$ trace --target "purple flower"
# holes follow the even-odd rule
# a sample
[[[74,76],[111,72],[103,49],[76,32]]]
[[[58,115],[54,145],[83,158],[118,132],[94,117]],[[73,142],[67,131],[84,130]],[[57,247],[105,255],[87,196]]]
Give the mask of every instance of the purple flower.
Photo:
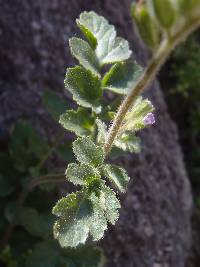
[[[149,113],[144,117],[143,121],[145,125],[151,125],[155,123],[155,118],[153,113]]]

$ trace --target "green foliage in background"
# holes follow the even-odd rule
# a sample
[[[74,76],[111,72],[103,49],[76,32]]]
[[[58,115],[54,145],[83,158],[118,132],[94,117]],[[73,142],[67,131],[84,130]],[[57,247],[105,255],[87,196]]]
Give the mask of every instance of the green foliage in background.
[[[183,44],[174,51],[172,57],[168,63],[166,68],[170,68],[170,73],[165,70],[165,78],[163,79],[170,81],[167,83],[162,83],[162,78],[161,81],[162,85],[165,89],[164,91],[169,105],[179,127],[179,133],[182,146],[185,153],[185,158],[188,171],[192,183],[196,201],[200,207],[200,185],[199,181],[200,171],[200,103],[200,76],[199,72],[200,66],[200,46],[199,31],[194,34]],[[179,103],[179,107],[177,110],[177,100]],[[168,88],[172,88],[169,91]]]
[[[70,144],[63,139],[64,135],[62,128],[58,137],[51,143],[46,140],[32,125],[30,121],[20,120],[12,127],[10,134],[10,138],[6,147],[0,153],[0,209],[2,215],[0,219],[1,246],[5,245],[1,242],[6,242],[7,244],[0,253],[0,263],[4,264],[9,267],[58,267],[62,266],[73,267],[83,266],[94,267],[99,267],[103,266],[105,259],[101,250],[95,247],[89,246],[80,246],[76,251],[72,249],[61,249],[58,243],[53,237],[52,228],[56,218],[51,214],[51,210],[57,191],[55,186],[64,181],[65,181],[64,170],[57,170],[51,161],[51,157],[57,157],[64,162],[73,160]],[[46,91],[43,96],[43,102],[44,106],[50,113],[53,119],[57,121],[60,116],[69,106],[67,102],[51,91]]]

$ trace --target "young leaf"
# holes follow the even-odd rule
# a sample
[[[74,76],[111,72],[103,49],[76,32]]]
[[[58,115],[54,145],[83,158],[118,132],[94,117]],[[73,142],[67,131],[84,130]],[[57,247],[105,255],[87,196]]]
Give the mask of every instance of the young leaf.
[[[101,178],[97,170],[91,166],[90,165],[82,164],[71,163],[70,165],[69,163],[66,173],[66,175],[69,180],[70,181],[76,185],[88,185],[94,180],[98,180]]]
[[[92,165],[95,167],[102,165],[102,164],[104,160],[104,153],[102,148],[98,146],[95,145],[92,141],[90,137],[82,137],[84,138],[79,138],[73,142],[73,150],[76,156],[78,161],[85,164]]]
[[[135,136],[135,134],[133,132],[127,131],[125,132],[115,140],[114,145],[119,148],[123,150],[123,151],[127,151],[131,153],[139,153],[141,151],[140,144],[140,138]]]
[[[121,63],[117,63],[111,67],[111,68],[106,74],[103,78],[102,83],[102,87],[104,87],[104,89],[107,89],[119,94],[127,94],[134,86],[142,74],[144,69],[134,62],[119,62]]]
[[[86,109],[82,108],[78,108],[77,111],[71,110],[68,111],[60,116],[60,120],[59,121],[65,129],[69,130],[69,131],[73,132],[78,136],[87,136],[92,134],[94,121],[90,114]]]
[[[66,89],[67,89],[72,93],[73,97],[74,100],[80,105],[84,107],[91,108],[96,112],[99,112],[100,106],[98,102],[99,98],[102,96],[102,92],[101,83],[98,77],[93,75],[90,71],[83,68],[84,67],[77,66],[76,67],[68,69],[66,74],[65,83]]]
[[[93,12],[84,12],[79,16],[81,17],[77,20],[77,24],[90,43],[93,48],[95,48],[96,55],[99,61],[100,65],[108,64],[117,62],[125,60],[129,58],[131,54],[128,43],[125,39],[116,36],[116,32],[114,26],[110,25],[106,19],[92,11]]]
[[[73,199],[69,194],[65,199],[61,199],[56,205],[53,210],[54,214],[60,217],[57,221],[54,226],[54,235],[59,241],[62,247],[75,247],[79,244],[84,243],[88,237],[89,233],[93,236],[94,240],[100,239],[103,235],[107,227],[107,223],[102,211],[96,204],[89,196],[85,196],[83,192],[79,192],[73,195]],[[95,226],[98,225],[98,227]]]
[[[109,180],[120,192],[124,193],[126,190],[128,183],[130,179],[125,170],[122,168],[115,165],[106,164],[103,168],[105,176],[106,176]]]
[[[98,59],[94,51],[89,44],[85,41],[79,38],[74,37],[70,39],[69,43],[71,50],[72,55],[76,58],[83,67],[89,70],[95,75],[100,76],[99,69],[99,64]]]

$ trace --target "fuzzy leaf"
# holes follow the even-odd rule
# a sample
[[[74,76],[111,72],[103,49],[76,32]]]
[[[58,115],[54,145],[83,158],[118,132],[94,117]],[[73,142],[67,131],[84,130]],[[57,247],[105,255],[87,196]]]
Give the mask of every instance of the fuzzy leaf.
[[[126,131],[119,137],[115,140],[114,145],[119,148],[123,150],[123,151],[127,151],[131,153],[136,152],[134,153],[139,153],[141,151],[140,144],[140,138],[135,136],[135,134],[131,132],[127,131]]]
[[[134,62],[130,62],[124,63],[126,62],[119,62],[121,63],[117,63],[111,67],[111,69],[107,72],[102,81],[102,85],[104,88],[112,91],[119,94],[127,94],[134,86],[143,73],[143,69],[136,63]]]
[[[88,237],[89,233],[92,235],[94,240],[100,239],[103,235],[107,227],[107,223],[102,211],[98,205],[90,198],[86,196],[81,192],[73,194],[73,198],[70,194],[65,198],[61,199],[56,205],[53,210],[54,214],[61,217],[57,221],[54,226],[54,235],[60,242],[61,246],[66,247],[75,247],[79,244],[84,243]]]
[[[107,133],[107,128],[105,123],[99,119],[97,119],[96,122],[98,130],[97,136],[97,140],[98,144],[102,144],[101,145],[105,143],[105,141]]]
[[[94,121],[91,117],[89,112],[86,109],[82,108],[78,108],[77,111],[71,110],[68,111],[60,116],[60,120],[59,121],[65,129],[69,130],[69,131],[73,132],[78,136],[87,136],[91,134],[93,130],[93,127]]]
[[[74,100],[80,105],[84,107],[91,108],[96,112],[98,113],[100,110],[100,106],[98,102],[99,98],[102,96],[102,92],[101,83],[98,77],[93,75],[90,71],[83,68],[84,67],[77,66],[76,67],[68,69],[66,74],[65,83],[65,87],[72,93],[73,97]]]
[[[126,191],[127,185],[130,179],[125,170],[122,168],[115,165],[105,164],[103,170],[104,168],[104,173],[105,175],[109,180],[120,192],[124,193]]]
[[[116,32],[114,26],[109,24],[107,20],[101,16],[97,15],[95,12],[91,11],[92,12],[83,12],[80,17],[77,21],[79,27],[90,43],[93,48],[95,48],[95,52],[100,64],[101,65],[113,63],[125,60],[129,58],[131,54],[128,43],[125,39],[116,36]]]
[[[104,160],[104,153],[102,148],[98,146],[95,145],[92,141],[90,137],[82,137],[84,138],[79,138],[73,142],[73,150],[76,156],[78,161],[85,164],[92,165],[95,167],[102,165],[102,164]]]
[[[72,55],[76,58],[83,67],[89,70],[95,75],[100,76],[99,71],[99,64],[98,59],[94,51],[89,44],[85,41],[79,38],[73,37],[74,38],[70,39],[69,43],[71,50]]]
[[[119,214],[118,210],[121,206],[119,201],[116,196],[115,192],[110,188],[105,185],[102,188],[100,198],[100,202],[105,215],[107,220],[112,224],[114,225],[117,220],[119,216]]]
[[[82,164],[71,163],[70,165],[69,163],[66,173],[66,175],[69,180],[70,181],[76,185],[89,185],[93,180],[97,180],[101,178],[97,170],[91,166],[90,165]]]

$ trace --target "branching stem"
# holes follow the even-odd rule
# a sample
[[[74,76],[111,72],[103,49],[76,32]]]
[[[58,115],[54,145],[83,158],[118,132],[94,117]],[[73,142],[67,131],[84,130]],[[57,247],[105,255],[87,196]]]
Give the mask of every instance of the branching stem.
[[[200,18],[193,18],[191,21],[187,22],[185,26],[180,31],[173,35],[172,35],[170,39],[164,39],[157,51],[154,54],[152,59],[141,77],[138,82],[130,92],[125,98],[120,106],[118,111],[115,117],[112,125],[109,130],[108,134],[107,139],[104,145],[104,151],[106,156],[111,149],[114,141],[118,134],[123,121],[126,114],[133,104],[137,98],[146,88],[150,86],[159,71],[169,56],[172,50],[180,43],[187,38],[187,36],[195,30],[200,26]]]

